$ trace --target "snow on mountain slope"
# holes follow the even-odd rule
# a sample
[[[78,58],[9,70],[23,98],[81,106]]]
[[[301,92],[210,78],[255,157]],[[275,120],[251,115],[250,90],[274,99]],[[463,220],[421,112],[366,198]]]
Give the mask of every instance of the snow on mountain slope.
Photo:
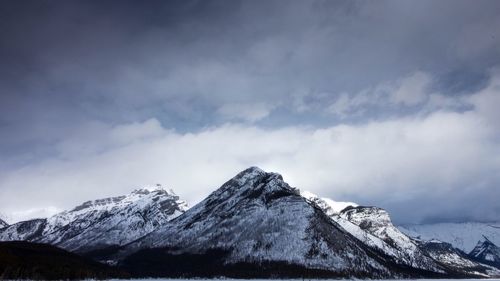
[[[341,217],[339,217],[334,220],[339,223],[342,227],[365,244],[371,247],[378,249],[392,258],[395,263],[408,266],[419,269],[435,272],[445,273],[446,270],[422,252],[417,246],[413,244],[413,241],[399,241],[395,243],[391,243],[363,229],[359,226]]]
[[[0,241],[30,241],[39,237],[44,228],[46,224],[46,219],[32,219],[34,220],[25,221],[16,223],[2,229],[0,229]]]
[[[0,229],[5,227],[9,225],[4,221],[1,219],[0,220]]]
[[[465,272],[476,275],[487,277],[500,277],[500,270],[491,266],[471,260],[465,253],[458,249],[453,247],[451,244],[437,240],[431,240],[429,241],[418,241],[420,247],[424,252],[435,260],[453,270],[457,272]]]
[[[359,207],[355,207],[344,209],[340,214],[341,217],[359,226],[363,229],[391,244],[402,249],[409,247],[413,249],[415,245],[411,239],[400,231],[393,225],[389,215],[385,210],[377,207],[365,207],[361,206]]]
[[[428,224],[406,225],[397,226],[402,232],[412,237],[416,237],[425,240],[430,240],[434,239],[449,243],[467,253],[473,250],[479,240],[483,240],[483,236],[487,237],[492,242],[497,245],[500,245],[500,223],[485,223],[468,222],[464,223],[444,223]]]
[[[329,198],[321,198],[315,194],[312,193],[308,191],[304,191],[300,190],[300,195],[310,201],[318,205],[327,215],[331,216],[339,214],[345,208],[350,206],[354,207],[359,206],[355,203],[351,202],[343,202],[335,201]]]
[[[324,198],[319,198],[313,194],[305,192],[300,192],[309,200],[325,211],[329,216],[346,230],[366,245],[379,250],[393,258],[394,262],[412,267],[435,272],[464,272],[480,276],[498,276],[499,271],[494,268],[476,262],[469,259],[466,254],[457,250],[448,244],[439,242],[421,241],[413,239],[409,237],[400,231],[393,225],[389,215],[385,210],[375,207],[352,206],[345,208],[338,213],[332,212]]]
[[[328,217],[323,211],[312,205],[300,195],[298,190],[289,186],[279,174],[265,172],[253,166],[242,172],[227,182],[201,202],[176,219],[167,227],[163,227],[127,247],[123,255],[145,248],[163,248],[163,254],[202,254],[215,249],[229,252],[222,262],[226,264],[276,262],[283,262],[314,269],[321,269],[336,273],[340,276],[363,276],[378,277],[397,276],[397,273],[391,272],[385,256],[381,257],[361,243]]]
[[[500,248],[488,239],[489,238],[484,237],[484,239],[480,240],[477,244],[475,248],[469,253],[469,257],[473,258],[474,260],[500,268]]]
[[[431,271],[440,272],[442,269],[436,262],[424,254],[413,240],[401,232],[393,225],[389,215],[385,210],[375,207],[358,207],[345,208],[339,215],[339,217],[356,225],[361,229],[378,238],[387,244],[386,248],[393,248],[395,251],[395,258],[398,263],[404,264],[413,267]]]
[[[172,219],[183,213],[186,209],[186,204],[173,193],[165,190],[160,186],[137,189],[128,195],[85,202],[71,210],[57,214],[47,219],[40,219],[17,223],[1,230],[0,235],[0,240],[25,240],[52,244],[71,251],[86,252],[111,246],[123,245],[139,238],[161,226],[166,224]]]
[[[354,203],[348,203],[340,202],[340,204],[330,199],[325,198],[321,198],[307,191],[301,191],[301,195],[322,209],[333,220],[343,227],[347,231],[366,245],[379,250],[391,257],[396,263],[434,272],[444,272],[443,268],[434,261],[422,253],[414,241],[402,233],[393,225],[387,212],[383,209],[372,207],[360,207]],[[335,202],[333,206],[328,202]]]

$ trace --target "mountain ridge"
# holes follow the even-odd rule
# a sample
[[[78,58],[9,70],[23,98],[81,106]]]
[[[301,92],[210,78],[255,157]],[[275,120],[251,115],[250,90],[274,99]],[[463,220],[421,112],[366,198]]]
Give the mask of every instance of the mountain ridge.
[[[123,245],[143,236],[160,225],[164,224],[184,212],[187,208],[186,204],[176,195],[158,186],[156,189],[136,189],[127,195],[87,201],[68,211],[64,211],[46,219],[36,219],[17,223],[4,228],[0,233],[0,240],[22,240],[52,244],[74,252],[84,252],[106,247]]]
[[[500,276],[500,271],[468,256],[450,244],[430,241],[408,236],[392,223],[389,213],[380,207],[362,206],[352,202],[337,202],[328,198],[321,198],[309,192],[290,186],[279,173],[266,172],[257,167],[251,167],[239,173],[190,209],[172,190],[168,191],[158,184],[135,190],[127,195],[88,201],[68,211],[61,212],[47,219],[38,219],[17,223],[0,230],[0,240],[21,240],[49,243],[103,262],[127,268],[134,276],[149,277],[263,277],[381,278],[470,277]]]
[[[500,247],[499,247],[491,241],[485,236],[482,237],[485,239],[478,241],[476,246],[468,255],[474,260],[500,268]]]

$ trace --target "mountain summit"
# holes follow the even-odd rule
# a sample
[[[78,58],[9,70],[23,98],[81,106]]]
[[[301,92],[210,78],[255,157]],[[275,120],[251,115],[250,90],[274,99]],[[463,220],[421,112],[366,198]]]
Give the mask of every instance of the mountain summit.
[[[478,261],[487,264],[500,268],[500,248],[491,241],[485,236],[482,237],[485,239],[479,240],[475,248],[469,253],[469,256]]]

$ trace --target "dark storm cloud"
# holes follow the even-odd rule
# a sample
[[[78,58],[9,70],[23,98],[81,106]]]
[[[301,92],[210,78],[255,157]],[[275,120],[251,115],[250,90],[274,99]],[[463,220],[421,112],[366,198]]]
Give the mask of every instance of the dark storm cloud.
[[[182,133],[196,133],[230,122],[275,129],[285,126],[306,126],[320,128],[344,124],[364,125],[369,122],[429,114],[440,110],[465,111],[472,108],[464,99],[490,85],[491,69],[500,64],[500,4],[495,1],[232,1],[3,1],[0,5],[0,138],[0,175],[60,156],[60,144],[75,135],[88,134],[98,139],[103,133],[90,128],[159,120],[161,126]]]

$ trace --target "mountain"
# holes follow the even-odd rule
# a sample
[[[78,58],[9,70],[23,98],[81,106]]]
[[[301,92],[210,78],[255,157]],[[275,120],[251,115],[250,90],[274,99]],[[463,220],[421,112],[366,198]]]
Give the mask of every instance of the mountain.
[[[392,258],[395,263],[413,268],[435,272],[447,272],[447,274],[456,275],[467,274],[486,277],[493,276],[499,276],[500,272],[499,270],[472,260],[464,253],[448,244],[437,241],[424,241],[412,238],[401,232],[392,222],[388,213],[381,208],[375,207],[358,206],[356,203],[348,202],[339,202],[326,198],[321,198],[307,191],[301,191],[301,195],[311,202],[315,204],[348,232],[368,246],[377,249]]]
[[[372,207],[359,206],[355,207],[349,207],[341,211],[339,215],[340,219],[343,219],[354,224],[364,231],[382,240],[383,244],[378,247],[392,257],[396,263],[403,264],[415,268],[432,271],[441,272],[446,270],[423,252],[422,252],[415,241],[402,233],[393,225],[389,215],[385,210],[377,207]],[[364,240],[361,236],[359,239]]]
[[[309,192],[300,192],[310,201],[318,205],[327,214],[347,231],[366,245],[381,251],[390,257],[394,263],[423,270],[438,272],[456,271],[454,266],[459,267],[463,264],[456,265],[444,264],[439,260],[432,258],[425,250],[421,249],[420,241],[411,238],[399,231],[393,224],[388,213],[383,209],[376,207],[359,206],[354,203],[345,204],[342,202],[336,202],[330,199],[321,198]],[[487,272],[487,268],[476,271],[484,276],[493,272]],[[342,209],[338,208],[334,211],[336,206],[346,207]]]
[[[500,268],[500,248],[488,239],[485,235],[482,240],[478,241],[476,247],[469,253],[469,257],[473,259],[482,263],[491,265]]]
[[[82,253],[90,253],[104,249],[116,247],[129,243],[153,231],[159,227],[166,224],[172,219],[183,213],[187,208],[185,202],[181,201],[172,191],[168,191],[159,186],[138,189],[125,196],[114,197],[85,202],[71,210],[57,214],[47,219],[38,219],[16,223],[0,230],[0,241],[23,240],[51,244],[73,252]]]
[[[332,200],[326,203],[308,193],[304,194],[288,185],[279,174],[265,172],[253,166],[242,172],[227,182],[201,202],[175,219],[169,224],[122,248],[116,257],[122,260],[120,264],[135,273],[148,276],[189,277],[210,277],[223,275],[233,277],[359,277],[382,278],[417,277],[437,277],[450,276],[447,268],[422,253],[416,245],[403,235],[388,220],[380,220],[387,231],[378,231],[378,224],[369,226],[361,221],[362,214],[381,214],[381,210],[355,207],[341,210],[342,205],[352,206],[356,204],[339,204]]]
[[[471,252],[474,249],[478,242],[483,240],[483,236],[487,237],[493,243],[500,246],[500,223],[490,223],[468,222],[462,223],[444,223],[422,224],[401,225],[397,227],[404,233],[410,236],[423,240],[438,240],[449,243],[455,247],[467,253]]]
[[[319,209],[308,203],[297,190],[285,183],[279,174],[265,172],[253,166],[242,172],[227,182],[201,202],[174,220],[171,225],[159,229],[125,248],[125,254],[145,248],[154,250],[142,250],[125,259],[122,264],[129,268],[144,270],[167,276],[177,276],[185,272],[195,275],[200,274],[216,276],[221,274],[237,277],[266,277],[275,274],[284,277],[289,273],[293,276],[297,271],[314,276],[358,276],[387,277],[391,276],[391,270],[385,259],[369,249],[331,220]],[[200,262],[194,265],[205,270],[201,272],[187,265],[171,264],[163,262],[180,259],[194,259]],[[179,267],[183,268],[182,272],[178,272]]]
[[[85,202],[74,209],[57,214],[47,219],[38,219],[21,222],[0,229],[0,240],[20,240],[51,244],[96,260],[119,266],[137,277],[217,277],[221,276],[244,278],[319,278],[444,278],[487,277],[500,276],[500,270],[485,264],[482,260],[489,259],[495,248],[488,244],[478,244],[477,256],[469,256],[449,243],[408,236],[394,225],[387,211],[378,207],[360,206],[352,202],[339,202],[326,198],[321,198],[309,192],[299,190],[288,185],[279,174],[266,172],[256,167],[252,167],[243,171],[225,183],[200,203],[188,210],[184,202],[172,192],[156,186],[136,190],[128,195]]]
[[[420,249],[435,260],[448,268],[453,272],[461,273],[462,272],[475,275],[481,275],[484,277],[496,277],[500,276],[500,270],[491,266],[472,260],[467,254],[448,243],[436,240],[430,240],[428,241],[418,241]]]
[[[111,278],[125,278],[130,276],[126,273],[110,267],[84,258],[51,245],[34,243],[22,241],[15,241],[13,242],[0,242],[0,279],[6,279],[15,280],[19,279],[42,280],[96,279]]]
[[[0,229],[1,229],[8,226],[8,223],[7,223],[1,219],[0,220]]]

